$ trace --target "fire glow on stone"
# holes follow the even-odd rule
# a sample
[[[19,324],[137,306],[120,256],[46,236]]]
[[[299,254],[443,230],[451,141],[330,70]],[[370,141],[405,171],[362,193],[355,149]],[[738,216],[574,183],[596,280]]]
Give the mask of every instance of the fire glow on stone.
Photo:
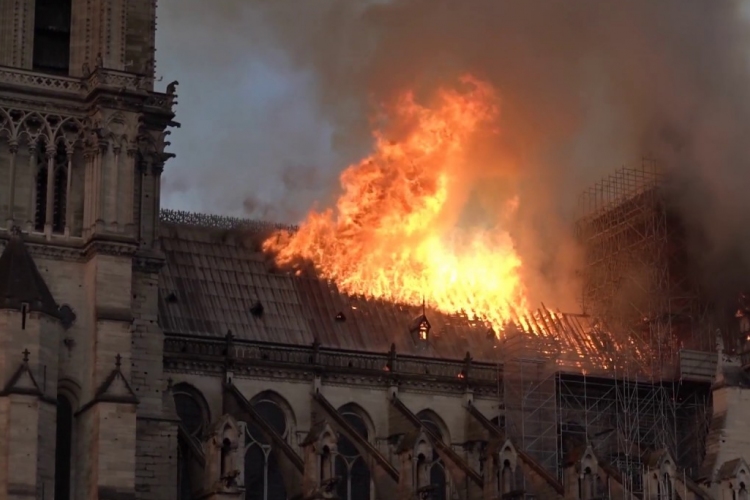
[[[340,177],[342,193],[334,206],[321,212],[311,211],[296,232],[278,231],[264,242],[263,250],[273,255],[279,266],[294,269],[310,263],[321,277],[335,281],[340,290],[348,293],[413,305],[424,303],[448,314],[467,314],[470,319],[488,322],[499,332],[516,311],[526,310],[526,296],[520,273],[522,264],[509,234],[501,228],[469,230],[457,227],[451,195],[459,188],[468,157],[469,144],[476,135],[491,130],[498,117],[497,97],[492,86],[471,77],[463,77],[460,89],[440,88],[429,107],[416,102],[413,92],[406,92],[386,111],[388,127],[374,131],[374,150],[369,156],[345,169]]]

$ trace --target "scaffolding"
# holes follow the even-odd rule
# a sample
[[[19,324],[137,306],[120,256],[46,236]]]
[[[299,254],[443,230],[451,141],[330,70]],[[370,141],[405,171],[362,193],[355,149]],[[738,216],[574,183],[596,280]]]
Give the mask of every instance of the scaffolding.
[[[644,159],[638,167],[623,168],[583,193],[579,203],[581,216],[576,226],[577,235],[585,253],[581,301],[584,312],[598,318],[619,336],[621,345],[631,343],[639,349],[629,349],[633,367],[658,377],[671,375],[664,371],[674,367],[675,353],[681,349],[715,350],[714,330],[705,327],[708,309],[691,279],[688,270],[686,234],[682,223],[669,202],[671,184],[655,160]]]
[[[686,234],[669,204],[670,184],[654,160],[643,160],[636,168],[623,168],[585,192],[580,201],[582,213],[575,229],[585,255],[581,298],[583,314],[573,315],[541,309],[514,322],[524,335],[505,332],[503,376],[506,431],[516,442],[549,471],[562,479],[568,451],[583,444],[592,446],[598,458],[622,470],[627,494],[631,497],[644,494],[642,480],[647,452],[666,449],[689,476],[699,469],[711,415],[710,382],[715,366],[715,326],[711,324],[708,309],[687,271]]]
[[[550,473],[557,476],[559,463],[559,446],[556,373],[557,369],[553,351],[554,347],[549,341],[546,349],[542,345],[544,338],[529,335],[520,331],[516,331],[506,336],[504,343],[503,388],[505,411],[505,425],[507,435]]]
[[[580,201],[581,216],[575,228],[585,256],[581,300],[582,308],[599,330],[606,331],[614,347],[611,373],[605,378],[588,377],[584,367],[580,376],[559,376],[558,386],[561,429],[591,444],[599,456],[619,468],[626,479],[625,490],[634,495],[643,493],[641,482],[644,451],[667,449],[685,470],[697,470],[710,414],[709,392],[706,384],[693,385],[683,381],[679,352],[684,349],[712,352],[715,348],[715,329],[709,325],[707,306],[689,275],[684,226],[671,208],[669,179],[654,160],[643,159],[637,167],[620,169],[582,194]],[[585,422],[576,428],[572,422]]]
[[[709,384],[704,383],[670,382],[656,383],[634,379],[591,377],[581,375],[559,374],[558,379],[559,423],[563,441],[563,455],[572,444],[586,443],[590,445],[600,460],[604,460],[622,471],[626,482],[623,486],[632,495],[643,494],[641,479],[644,466],[643,457],[645,452],[667,448],[689,476],[697,472],[704,454],[704,445],[711,417]],[[666,404],[665,397],[673,394],[675,399]],[[675,429],[665,433],[664,429]]]

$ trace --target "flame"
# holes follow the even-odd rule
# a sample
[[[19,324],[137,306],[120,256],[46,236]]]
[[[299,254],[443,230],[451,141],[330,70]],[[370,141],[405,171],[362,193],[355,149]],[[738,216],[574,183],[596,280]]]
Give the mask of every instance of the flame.
[[[417,103],[413,92],[405,92],[388,111],[385,121],[374,133],[374,150],[371,155],[346,169],[340,176],[342,193],[334,207],[320,212],[312,211],[296,232],[278,232],[264,242],[263,249],[274,255],[279,266],[299,269],[305,261],[313,265],[320,276],[335,281],[340,289],[348,293],[416,305],[424,302],[448,314],[460,313],[495,325],[498,332],[514,315],[514,310],[526,310],[525,292],[520,275],[522,263],[514,248],[510,235],[501,229],[465,229],[457,227],[456,193],[462,189],[464,173],[468,166],[471,141],[484,133],[496,131],[493,126],[498,115],[497,96],[490,85],[471,77],[463,77],[461,89],[440,89],[431,107]],[[507,202],[506,215],[518,209],[519,199],[515,198]]]

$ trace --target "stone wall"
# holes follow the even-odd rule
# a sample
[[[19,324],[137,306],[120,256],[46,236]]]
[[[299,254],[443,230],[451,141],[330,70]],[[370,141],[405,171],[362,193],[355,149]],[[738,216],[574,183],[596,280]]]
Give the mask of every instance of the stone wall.
[[[134,270],[132,280],[132,309],[134,317],[132,332],[133,358],[132,363],[132,376],[133,388],[139,399],[138,412],[136,458],[136,493],[138,499],[170,500],[176,498],[177,458],[177,427],[174,415],[164,408],[164,393],[167,385],[163,371],[163,334],[158,325],[158,275],[155,268],[142,267]]]

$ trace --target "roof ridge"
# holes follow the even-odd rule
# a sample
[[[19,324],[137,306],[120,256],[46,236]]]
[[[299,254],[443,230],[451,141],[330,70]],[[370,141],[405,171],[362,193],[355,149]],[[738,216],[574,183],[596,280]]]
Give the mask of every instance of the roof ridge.
[[[298,231],[298,225],[274,222],[255,219],[187,211],[162,208],[160,211],[160,222],[166,224],[201,228],[227,230],[236,229],[248,229],[257,231],[268,230],[279,230]]]

